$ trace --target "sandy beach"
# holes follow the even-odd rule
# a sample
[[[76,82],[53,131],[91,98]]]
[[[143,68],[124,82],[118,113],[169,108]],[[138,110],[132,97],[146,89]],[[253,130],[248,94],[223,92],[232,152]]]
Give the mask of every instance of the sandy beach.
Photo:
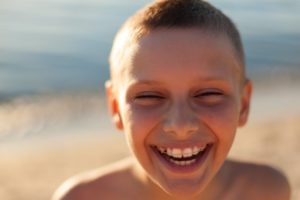
[[[101,130],[106,134],[100,134],[95,130],[85,134],[74,134],[34,137],[16,142],[6,143],[1,144],[0,151],[0,199],[7,200],[44,200],[49,199],[56,188],[67,178],[77,173],[102,166],[125,157],[129,155],[122,133],[115,131],[111,125]],[[229,157],[236,159],[269,164],[282,171],[288,176],[293,192],[292,200],[300,199],[300,173],[299,169],[300,163],[300,148],[299,144],[300,136],[300,113],[299,108],[295,106],[299,99],[299,94],[289,94],[287,100],[283,89],[270,90],[272,91],[265,90],[256,92],[253,98],[254,102],[249,124],[244,128],[238,130],[235,142]]]
[[[114,129],[107,114],[104,96],[104,83],[109,77],[108,58],[114,35],[125,19],[151,0],[100,0],[83,1],[79,0],[42,0],[5,0],[0,3],[0,159],[0,200],[49,200],[55,190],[64,180],[78,173],[103,166],[121,159],[130,155],[123,135]],[[234,159],[269,164],[287,175],[292,188],[292,200],[300,200],[300,79],[300,13],[300,1],[281,1],[257,0],[233,1],[211,0],[211,2],[227,14],[234,21],[241,33],[246,53],[247,75],[255,82],[253,99],[249,122],[244,128],[239,129],[229,157]]]

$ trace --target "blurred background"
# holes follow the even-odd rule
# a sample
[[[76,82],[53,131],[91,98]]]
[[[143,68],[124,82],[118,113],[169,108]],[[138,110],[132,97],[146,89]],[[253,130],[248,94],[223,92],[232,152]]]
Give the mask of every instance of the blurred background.
[[[0,5],[0,180],[0,199],[10,200],[49,199],[54,190],[66,178],[81,171],[98,167],[127,156],[128,152],[122,135],[113,129],[107,112],[104,91],[104,82],[109,78],[108,65],[108,57],[114,36],[120,26],[128,16],[132,14],[151,0],[125,0],[121,1],[111,0],[1,0]],[[254,81],[255,89],[251,114],[248,127],[240,130],[230,156],[237,159],[244,159],[271,164],[288,175],[293,189],[293,199],[300,199],[300,173],[297,169],[300,165],[300,145],[296,143],[300,140],[300,32],[300,0],[227,0],[209,0],[216,6],[232,18],[240,30],[244,43],[247,59],[248,76]],[[107,149],[111,150],[110,154],[106,156]]]

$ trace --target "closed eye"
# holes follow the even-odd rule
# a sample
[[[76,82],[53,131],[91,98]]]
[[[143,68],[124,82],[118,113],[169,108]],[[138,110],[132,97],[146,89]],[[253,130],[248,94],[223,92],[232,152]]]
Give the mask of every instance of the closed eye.
[[[134,97],[137,99],[164,99],[164,97],[157,95],[140,95],[138,96]]]
[[[209,105],[212,105],[220,103],[223,99],[224,95],[225,94],[218,90],[207,90],[209,91],[204,91],[199,93],[194,96],[197,100],[197,102]]]
[[[141,94],[137,95],[134,99],[134,101],[137,105],[148,106],[152,106],[157,105],[164,101],[165,99],[165,97],[159,94],[152,94],[144,93],[146,94]]]
[[[223,95],[223,93],[216,91],[209,91],[207,92],[203,92],[199,94],[196,95],[196,97],[200,97],[211,96],[218,96]]]

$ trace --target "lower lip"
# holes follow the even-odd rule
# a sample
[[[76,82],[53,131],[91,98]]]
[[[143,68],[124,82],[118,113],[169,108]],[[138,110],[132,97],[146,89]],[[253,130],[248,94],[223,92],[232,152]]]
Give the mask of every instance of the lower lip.
[[[195,162],[192,163],[187,165],[178,165],[174,163],[173,163],[166,158],[161,155],[155,147],[152,148],[155,154],[164,165],[171,171],[178,173],[190,173],[195,171],[201,167],[205,161],[211,149],[212,145],[208,145],[202,155],[196,158]]]

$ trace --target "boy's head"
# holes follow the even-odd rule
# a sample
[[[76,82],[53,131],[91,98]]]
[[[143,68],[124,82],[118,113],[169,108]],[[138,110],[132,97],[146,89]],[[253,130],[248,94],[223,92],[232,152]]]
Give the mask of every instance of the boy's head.
[[[113,47],[110,59],[111,65],[111,81],[107,85],[107,93],[114,122],[117,127],[125,132],[126,138],[131,150],[142,169],[143,173],[150,181],[171,195],[194,196],[204,191],[210,184],[226,158],[233,141],[237,127],[244,124],[247,120],[251,91],[251,85],[249,81],[245,81],[243,49],[238,32],[230,20],[218,10],[207,3],[199,0],[166,0],[155,2],[129,19],[122,28],[118,34]]]
[[[139,42],[140,39],[153,31],[161,29],[181,29],[196,28],[207,32],[208,34],[223,35],[228,38],[232,45],[234,53],[240,65],[240,72],[241,81],[245,81],[245,64],[244,51],[239,32],[231,20],[219,10],[207,2],[200,0],[157,0],[138,12],[127,20],[123,25],[116,36],[110,56],[111,78],[113,81],[115,76],[125,64],[127,60],[128,52],[133,45]]]

